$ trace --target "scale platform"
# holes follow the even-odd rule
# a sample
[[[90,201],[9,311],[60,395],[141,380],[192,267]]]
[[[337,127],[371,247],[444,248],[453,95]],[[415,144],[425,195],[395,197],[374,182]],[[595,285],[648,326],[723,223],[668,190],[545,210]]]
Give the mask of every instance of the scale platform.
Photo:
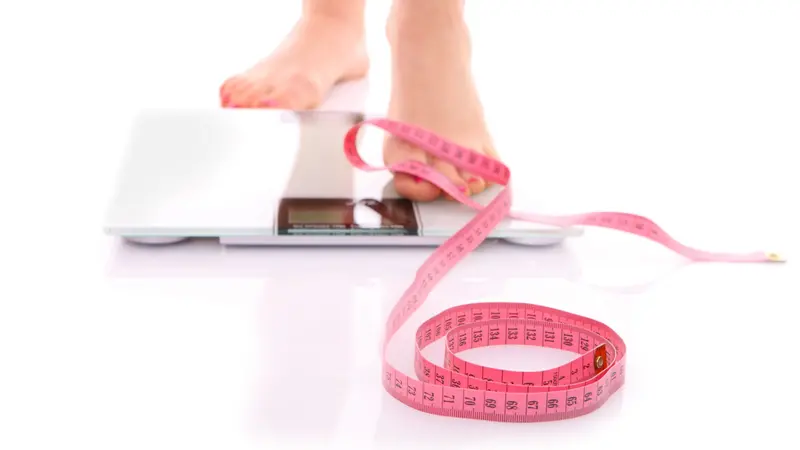
[[[104,228],[107,234],[138,243],[167,244],[194,238],[215,238],[223,245],[270,246],[338,245],[439,246],[468,222],[476,213],[470,208],[453,201],[413,202],[401,197],[393,190],[390,172],[366,172],[353,168],[344,157],[343,140],[348,129],[365,118],[360,113],[312,111],[299,112],[267,109],[154,109],[140,112],[132,123],[117,183],[111,197]],[[554,245],[583,232],[580,228],[561,228],[506,219],[487,237],[525,245]],[[382,165],[381,148],[384,133],[376,129],[373,137],[366,130],[359,135],[363,158],[376,165]],[[474,197],[480,204],[487,204],[502,188],[495,186]]]

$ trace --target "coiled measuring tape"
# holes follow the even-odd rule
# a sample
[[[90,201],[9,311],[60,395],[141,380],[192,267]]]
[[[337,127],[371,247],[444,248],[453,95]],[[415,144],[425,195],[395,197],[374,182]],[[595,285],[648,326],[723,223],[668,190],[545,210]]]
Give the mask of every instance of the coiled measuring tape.
[[[388,393],[401,402],[418,410],[438,415],[506,422],[535,422],[565,419],[587,414],[603,405],[624,383],[626,351],[624,340],[608,326],[592,319],[551,308],[524,303],[474,303],[450,308],[427,320],[417,329],[414,366],[416,378],[404,374],[387,362],[386,349],[395,333],[424,302],[434,287],[457,263],[478,246],[505,217],[557,226],[598,226],[634,234],[654,241],[694,261],[747,262],[783,262],[777,254],[760,252],[741,254],[707,252],[681,244],[650,219],[628,213],[598,212],[565,216],[549,216],[511,211],[511,189],[507,186],[485,207],[459,191],[451,181],[428,165],[413,160],[386,167],[370,166],[359,156],[356,136],[364,125],[373,125],[428,152],[433,156],[495,184],[508,186],[510,171],[502,162],[456,144],[422,128],[386,119],[370,119],[353,126],[344,137],[344,150],[349,162],[357,168],[366,171],[387,170],[406,173],[433,183],[458,201],[479,211],[467,224],[432,253],[418,270],[414,280],[393,308],[387,320],[382,351],[383,386]],[[502,370],[470,363],[458,357],[458,353],[468,349],[498,345],[530,345],[571,351],[578,355],[573,361],[556,368],[537,372]],[[440,366],[422,356],[422,350],[439,339],[446,339],[444,363]]]

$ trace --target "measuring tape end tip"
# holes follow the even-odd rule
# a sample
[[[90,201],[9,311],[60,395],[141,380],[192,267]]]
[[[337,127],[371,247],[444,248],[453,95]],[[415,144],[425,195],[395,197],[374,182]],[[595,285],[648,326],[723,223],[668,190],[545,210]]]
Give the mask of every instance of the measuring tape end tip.
[[[770,262],[774,262],[783,263],[787,261],[787,259],[776,253],[767,253],[767,258]]]

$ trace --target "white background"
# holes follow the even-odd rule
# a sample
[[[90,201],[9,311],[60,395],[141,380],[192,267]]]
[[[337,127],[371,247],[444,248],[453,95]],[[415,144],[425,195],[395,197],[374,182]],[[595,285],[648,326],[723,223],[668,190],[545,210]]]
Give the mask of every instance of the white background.
[[[395,362],[405,368],[412,355],[408,335],[423,317],[455,303],[502,299],[554,306],[607,322],[627,340],[629,351],[626,386],[604,408],[584,418],[555,423],[505,425],[427,416],[405,407],[381,392],[377,354],[382,319],[430,250],[221,250],[215,247],[125,248],[101,235],[102,220],[129,118],[137,108],[152,106],[216,107],[218,84],[269,51],[296,19],[300,2],[280,1],[5,1],[0,8],[0,194],[3,204],[0,299],[0,449],[207,449],[403,447],[415,444],[454,448],[664,448],[682,444],[790,447],[798,418],[795,405],[797,272],[794,265],[687,264],[669,251],[635,237],[594,229],[563,248],[548,250],[488,246],[472,256],[445,281],[404,332]],[[800,1],[467,1],[475,45],[475,69],[499,151],[530,192],[541,192],[564,211],[623,210],[648,215],[689,245],[733,251],[797,249],[797,155],[800,145]],[[370,0],[368,26],[373,63],[368,109],[381,113],[388,97],[388,55],[382,27],[389,2]],[[500,352],[474,359],[515,368],[542,368],[531,356]],[[305,333],[291,327],[291,317],[314,310]],[[321,404],[317,410],[302,409],[310,399]]]

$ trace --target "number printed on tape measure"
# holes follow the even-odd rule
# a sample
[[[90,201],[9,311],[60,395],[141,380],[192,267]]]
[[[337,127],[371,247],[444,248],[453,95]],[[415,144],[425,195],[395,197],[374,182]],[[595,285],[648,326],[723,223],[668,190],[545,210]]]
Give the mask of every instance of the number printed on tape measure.
[[[412,408],[429,413],[454,417],[513,422],[534,422],[572,418],[600,408],[625,382],[626,347],[622,339],[608,326],[592,319],[552,308],[522,303],[484,303],[463,305],[448,309],[429,319],[418,328],[415,337],[414,367],[416,379],[394,368],[386,359],[385,350],[395,333],[422,304],[439,281],[488,236],[501,220],[508,218],[563,227],[586,225],[609,228],[647,238],[693,261],[760,262],[782,262],[775,253],[758,252],[739,254],[707,252],[679,243],[650,219],[628,213],[599,212],[562,216],[549,216],[511,210],[510,170],[502,162],[456,144],[419,127],[384,119],[371,119],[352,127],[344,138],[344,154],[354,167],[367,171],[386,170],[405,173],[431,182],[455,199],[477,211],[473,218],[428,257],[387,318],[384,343],[383,386],[389,394]],[[462,194],[452,182],[428,165],[417,161],[406,161],[387,167],[370,166],[359,156],[356,134],[366,125],[372,125],[488,182],[506,187],[485,206]],[[473,364],[458,357],[458,353],[474,348],[500,345],[521,345],[560,349],[574,353],[577,357],[563,366],[541,371],[510,371]],[[441,339],[446,339],[444,362],[441,367],[426,359],[420,352]]]

